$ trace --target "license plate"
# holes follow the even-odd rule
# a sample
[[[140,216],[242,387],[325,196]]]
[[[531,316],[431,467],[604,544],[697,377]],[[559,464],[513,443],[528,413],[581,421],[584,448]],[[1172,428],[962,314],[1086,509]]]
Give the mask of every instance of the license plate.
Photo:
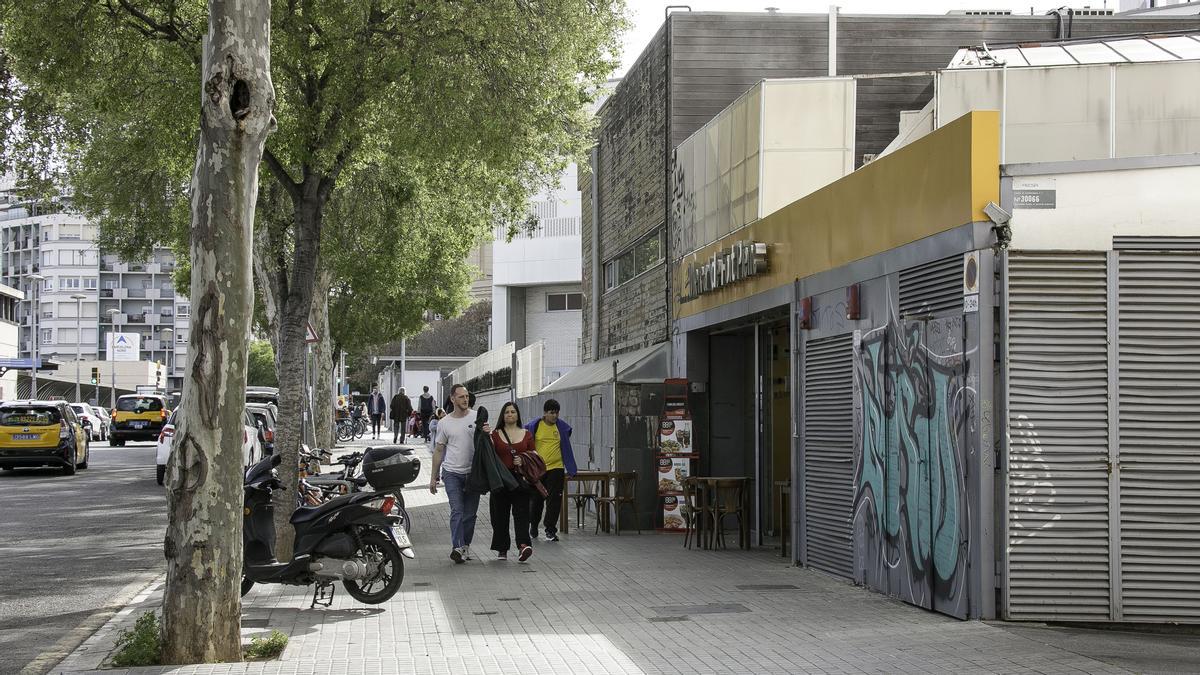
[[[402,525],[393,527],[393,533],[397,541],[400,548],[411,548],[412,544],[407,533]]]
[[[12,435],[13,440],[36,440],[40,438],[40,434],[26,433],[17,433]]]
[[[135,429],[141,429],[146,426],[146,422],[142,421],[134,421],[131,426]]]

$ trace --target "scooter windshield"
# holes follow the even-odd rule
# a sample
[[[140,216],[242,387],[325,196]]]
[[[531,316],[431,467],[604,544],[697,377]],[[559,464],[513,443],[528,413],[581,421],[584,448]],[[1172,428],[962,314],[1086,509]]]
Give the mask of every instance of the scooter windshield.
[[[246,470],[244,484],[248,485],[261,482],[271,477],[271,471],[281,463],[282,457],[278,454],[273,454],[252,465]]]

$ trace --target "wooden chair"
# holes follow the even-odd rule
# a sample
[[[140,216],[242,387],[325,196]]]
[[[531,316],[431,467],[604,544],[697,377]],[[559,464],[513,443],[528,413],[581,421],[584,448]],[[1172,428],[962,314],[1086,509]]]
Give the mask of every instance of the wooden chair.
[[[715,481],[713,487],[714,533],[722,548],[727,548],[724,535],[726,518],[731,516],[737,519],[739,538],[739,547],[747,547],[746,535],[745,480],[737,479],[720,479]]]
[[[691,548],[693,543],[702,547],[703,527],[703,492],[701,484],[693,477],[685,478],[682,484],[683,490],[683,496],[679,508],[685,523],[685,536],[683,544],[685,548]]]
[[[599,517],[610,507],[612,508],[615,532],[619,535],[621,522],[620,513],[623,506],[632,509],[639,534],[640,534],[640,513],[636,501],[637,476],[636,472],[624,472],[614,474],[615,484],[615,490],[611,496],[601,496],[594,499]],[[599,533],[600,521],[598,516],[595,533]]]
[[[573,501],[577,516],[577,527],[581,529],[583,526],[586,509],[589,502],[595,505],[596,500],[599,496],[599,480],[575,480],[576,491],[568,493],[567,496]]]

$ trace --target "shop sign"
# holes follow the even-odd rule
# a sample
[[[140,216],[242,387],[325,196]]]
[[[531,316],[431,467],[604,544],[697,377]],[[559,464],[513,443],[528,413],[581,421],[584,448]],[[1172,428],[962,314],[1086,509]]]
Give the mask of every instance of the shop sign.
[[[762,274],[768,271],[767,244],[748,240],[735,243],[714,253],[706,262],[690,262],[685,269],[685,287],[681,302],[688,302],[704,294],[713,292],[756,275]]]

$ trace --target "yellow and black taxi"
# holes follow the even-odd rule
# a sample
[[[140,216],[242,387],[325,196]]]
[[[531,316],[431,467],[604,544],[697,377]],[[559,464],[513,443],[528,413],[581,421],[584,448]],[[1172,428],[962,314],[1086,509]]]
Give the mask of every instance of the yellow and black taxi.
[[[151,394],[120,395],[112,412],[109,439],[110,446],[124,446],[128,440],[145,440],[156,441],[170,414],[165,396]]]
[[[0,469],[9,470],[20,467],[60,467],[65,475],[72,475],[78,469],[86,469],[89,461],[89,438],[77,417],[65,401],[12,401],[0,404]]]

